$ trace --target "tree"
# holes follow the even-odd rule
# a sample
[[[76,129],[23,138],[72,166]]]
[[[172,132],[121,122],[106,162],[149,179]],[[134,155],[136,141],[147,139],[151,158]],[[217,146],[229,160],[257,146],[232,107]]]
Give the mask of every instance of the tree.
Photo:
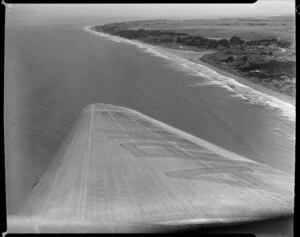
[[[227,63],[231,62],[235,59],[234,58],[233,56],[229,56],[226,60]]]
[[[243,40],[236,36],[233,36],[230,40],[231,45],[236,46],[242,45],[244,42]]]
[[[249,60],[248,59],[248,56],[243,56],[242,60],[245,61]]]
[[[230,47],[230,44],[228,40],[226,39],[222,39],[219,41],[219,45],[223,47],[228,48]]]
[[[277,44],[278,47],[287,48],[289,48],[291,45],[291,43],[287,41],[278,41]]]

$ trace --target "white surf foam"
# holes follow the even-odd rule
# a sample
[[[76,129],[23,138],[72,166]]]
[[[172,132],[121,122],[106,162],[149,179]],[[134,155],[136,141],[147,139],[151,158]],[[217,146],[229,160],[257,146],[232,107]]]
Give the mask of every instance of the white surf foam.
[[[95,31],[91,29],[91,25],[83,28],[89,32],[118,42],[122,42],[130,44],[135,46],[150,54],[167,60],[167,61],[175,63],[177,67],[179,67],[183,70],[188,72],[195,76],[199,76],[206,81],[202,83],[198,83],[188,86],[216,86],[221,87],[227,90],[231,93],[233,97],[238,97],[250,103],[263,105],[281,112],[279,114],[290,121],[295,122],[295,106],[270,95],[265,94],[250,87],[242,84],[230,77],[224,76],[213,70],[203,65],[195,63],[168,52],[163,51],[157,47],[143,43],[138,41],[125,39],[118,36],[115,36]]]

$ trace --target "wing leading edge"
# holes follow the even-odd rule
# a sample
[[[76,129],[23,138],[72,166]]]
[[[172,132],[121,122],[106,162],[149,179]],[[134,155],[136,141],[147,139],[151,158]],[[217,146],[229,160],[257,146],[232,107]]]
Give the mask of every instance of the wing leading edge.
[[[85,108],[66,141],[45,173],[34,187],[18,216],[8,216],[8,232],[125,232],[152,232],[175,226],[197,224],[201,225],[220,224],[259,220],[267,218],[292,214],[294,205],[294,177],[284,172],[239,156],[184,132],[153,119],[136,111],[118,106],[103,104],[93,104]]]

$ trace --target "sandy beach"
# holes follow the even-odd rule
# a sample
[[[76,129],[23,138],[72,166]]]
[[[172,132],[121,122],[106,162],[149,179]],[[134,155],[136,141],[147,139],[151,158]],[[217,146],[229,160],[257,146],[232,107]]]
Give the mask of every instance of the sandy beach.
[[[164,52],[170,53],[198,64],[200,64],[211,69],[220,74],[231,78],[244,85],[245,85],[265,94],[275,97],[285,102],[290,104],[295,105],[295,98],[293,98],[289,96],[269,89],[261,85],[254,83],[251,81],[247,79],[237,75],[231,73],[202,61],[200,58],[205,55],[211,53],[211,51],[201,51],[195,52],[197,51],[187,50],[175,49],[159,46],[155,46],[155,48],[163,53]]]

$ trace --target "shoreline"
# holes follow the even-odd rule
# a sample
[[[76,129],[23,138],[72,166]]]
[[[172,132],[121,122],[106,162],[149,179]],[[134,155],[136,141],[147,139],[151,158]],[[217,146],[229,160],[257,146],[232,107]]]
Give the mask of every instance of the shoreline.
[[[212,52],[208,50],[202,51],[197,51],[190,49],[191,50],[185,49],[176,49],[162,45],[155,45],[146,43],[142,41],[136,40],[132,40],[122,37],[114,35],[109,34],[105,32],[99,32],[92,28],[97,25],[93,25],[91,26],[86,26],[87,29],[95,33],[99,33],[114,37],[118,37],[118,38],[137,43],[141,43],[144,45],[154,49],[163,54],[165,53],[177,56],[178,57],[200,65],[210,69],[223,76],[229,77],[230,78],[241,84],[249,87],[254,90],[267,95],[275,98],[281,101],[289,104],[295,107],[295,98],[272,90],[265,87],[259,84],[253,82],[244,77],[236,75],[223,69],[217,67],[213,65],[207,63],[198,58],[200,58],[205,55]]]
[[[294,106],[295,106],[295,98],[290,97],[290,96],[271,90],[261,85],[255,83],[251,81],[246,78],[242,77],[226,71],[203,61],[200,58],[206,54],[210,53],[212,51],[198,51],[177,49],[161,46],[162,45],[156,46],[157,45],[153,46],[155,47],[162,51],[173,54],[177,56],[195,63],[199,64],[208,68],[214,71],[223,76],[229,77],[242,84],[246,86],[250,87],[255,90],[265,94],[276,98],[282,101],[290,104]]]

